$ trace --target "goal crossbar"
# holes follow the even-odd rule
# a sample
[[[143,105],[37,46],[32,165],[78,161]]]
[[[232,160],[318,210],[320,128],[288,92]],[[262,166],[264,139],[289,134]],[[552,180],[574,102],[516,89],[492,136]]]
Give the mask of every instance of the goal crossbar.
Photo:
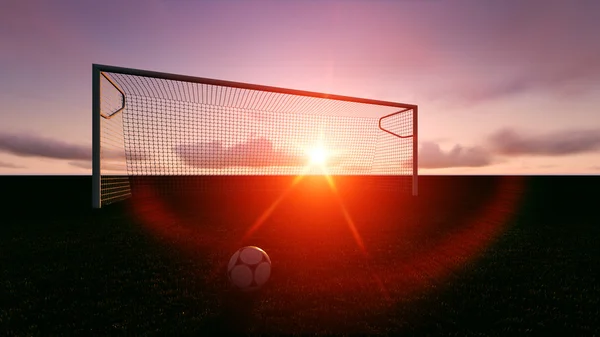
[[[265,174],[295,174],[289,162],[294,162],[299,154],[289,149],[280,149],[316,137],[312,130],[318,127],[333,135],[329,141],[334,147],[341,148],[343,138],[358,150],[343,150],[350,153],[341,159],[338,174],[354,174],[411,175],[412,195],[418,195],[418,150],[418,105],[229,81],[97,64],[92,65],[92,127],[93,149],[92,176],[92,199],[94,209],[132,196],[128,177],[164,175],[221,175],[257,174],[258,167],[262,167]],[[117,163],[122,168],[119,174],[110,174],[109,165]],[[158,171],[160,159],[166,159],[170,170]],[[358,165],[349,161],[354,157],[363,159]],[[178,150],[180,157],[172,155],[173,149]],[[207,134],[213,135],[214,139],[201,138]],[[361,134],[361,127],[367,129],[366,135]],[[374,128],[389,136],[375,133]],[[287,164],[275,163],[282,158]],[[284,140],[286,130],[290,140]],[[175,144],[169,148],[164,144]]]

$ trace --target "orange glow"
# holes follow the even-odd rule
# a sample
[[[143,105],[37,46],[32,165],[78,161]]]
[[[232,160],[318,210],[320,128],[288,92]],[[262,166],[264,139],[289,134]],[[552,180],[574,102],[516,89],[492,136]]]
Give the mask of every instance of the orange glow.
[[[277,207],[303,178],[310,169],[310,165],[306,165],[301,174],[295,177],[291,185],[264,211],[247,231],[241,240],[242,243],[249,238],[255,231],[261,227]],[[311,160],[311,164],[315,165],[319,165],[324,175],[327,177],[328,181],[331,179],[326,172],[325,165],[328,153],[322,145],[319,145],[308,151]],[[359,246],[364,249],[359,236],[355,229],[353,229],[353,235],[356,231],[355,237],[358,237]],[[351,221],[349,214],[348,215],[344,208],[345,216]],[[332,180],[329,185],[332,186],[332,190],[335,190]],[[351,228],[354,228],[353,224],[352,223]]]
[[[291,185],[269,206],[253,224],[246,232],[241,241],[244,242],[254,232],[265,222],[277,207],[293,189],[302,179],[304,176],[304,174],[295,177]]]
[[[294,270],[304,268],[288,268],[285,272],[295,275],[304,282],[314,282],[311,295],[351,292],[361,289],[372,289],[374,301],[365,304],[381,310],[397,301],[411,299],[416,294],[445,284],[448,278],[482,256],[486,248],[505,231],[508,220],[517,209],[523,190],[523,179],[519,177],[498,178],[490,195],[480,204],[474,204],[475,210],[467,215],[452,220],[454,224],[427,220],[436,214],[422,212],[432,209],[430,204],[442,205],[447,201],[439,196],[456,195],[456,190],[441,183],[431,183],[430,189],[424,188],[423,195],[432,199],[426,203],[409,203],[416,210],[406,213],[423,214],[423,220],[379,221],[378,212],[388,208],[369,207],[385,201],[381,198],[370,204],[362,199],[346,198],[348,180],[329,175],[325,167],[319,167],[320,176],[299,175],[285,181],[284,191],[273,195],[272,200],[262,204],[258,214],[249,214],[249,228],[242,228],[242,241],[273,242],[274,256],[278,261],[291,261],[298,256],[298,249],[304,253],[310,263],[306,268],[320,267],[338,259],[325,257],[321,262],[321,254],[334,253],[340,247],[352,262],[359,266],[350,278],[336,277],[334,272],[308,276]],[[136,216],[147,230],[166,243],[194,254],[208,250],[232,251],[249,242],[239,242],[237,233],[232,241],[231,231],[213,231],[219,224],[210,225],[210,219],[194,214],[191,218],[181,213],[152,187],[141,185],[136,192],[142,198],[135,198],[132,206]],[[287,228],[278,228],[275,234],[266,233],[254,239],[253,235],[273,216],[277,218],[279,208],[284,216],[302,214],[297,218],[283,221]],[[217,262],[210,271],[202,270],[202,276],[214,281],[223,270],[223,264]],[[293,237],[292,249],[276,249],[278,237],[287,245],[289,237]],[[326,220],[313,227],[310,221],[301,221],[320,217],[321,211]],[[336,239],[324,244],[318,241],[331,233]],[[312,212],[305,211],[307,206],[318,205]],[[347,249],[345,243],[356,246],[357,250]],[[331,209],[339,209],[339,213],[332,217]],[[369,216],[369,223],[365,223],[361,217]],[[403,205],[403,199],[397,199],[398,205]],[[378,226],[372,229],[371,222]],[[234,219],[240,219],[237,213]]]
[[[364,243],[357,229],[351,216],[340,197],[338,193],[336,188],[335,183],[330,175],[326,174],[325,173],[325,177],[328,183],[338,202],[347,224],[358,246],[365,255],[367,254],[366,247],[365,249]]]
[[[338,192],[333,179],[323,168],[323,171],[328,184],[336,198],[344,216],[344,218],[353,237],[357,245],[361,251],[364,257],[368,259],[369,255],[366,248],[363,240],[348,210],[340,196]],[[381,278],[379,277],[378,272],[374,270],[370,270],[370,274],[377,285],[386,302],[391,304],[391,298],[387,289]]]

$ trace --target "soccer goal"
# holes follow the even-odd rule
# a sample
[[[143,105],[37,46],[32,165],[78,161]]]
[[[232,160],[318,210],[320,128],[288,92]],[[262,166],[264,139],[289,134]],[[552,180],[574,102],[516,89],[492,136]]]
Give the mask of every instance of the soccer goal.
[[[279,176],[315,175],[381,177],[398,182],[395,186],[417,196],[418,190],[417,116],[419,108],[415,105],[220,80],[94,64],[92,76],[93,150],[93,207],[97,208],[135,196],[135,185],[147,177],[153,177],[165,182],[170,177],[192,177]]]

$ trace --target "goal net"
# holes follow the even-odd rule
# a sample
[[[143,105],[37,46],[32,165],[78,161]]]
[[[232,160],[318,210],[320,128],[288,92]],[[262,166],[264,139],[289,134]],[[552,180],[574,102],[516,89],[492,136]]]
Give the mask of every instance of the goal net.
[[[136,184],[143,184],[153,179],[169,190],[181,188],[202,188],[198,181],[237,179],[244,177],[264,177],[308,175],[350,176],[371,177],[371,186],[375,181],[417,194],[417,106],[412,105],[233,82],[100,65],[93,65],[93,205],[97,208],[135,195]],[[324,162],[317,165],[311,162],[311,153],[316,149],[323,152]],[[235,188],[248,187],[250,179],[245,179],[246,184],[232,183]]]

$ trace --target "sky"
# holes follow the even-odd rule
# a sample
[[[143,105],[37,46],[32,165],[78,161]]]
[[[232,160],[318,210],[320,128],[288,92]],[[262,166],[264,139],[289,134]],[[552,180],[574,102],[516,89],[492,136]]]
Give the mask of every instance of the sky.
[[[3,0],[0,22],[0,174],[91,174],[91,76],[94,63],[407,103],[419,105],[419,174],[600,174],[600,2],[583,0],[507,1],[426,0],[248,1],[235,0],[215,1],[171,0],[118,1],[64,0],[49,1]]]

